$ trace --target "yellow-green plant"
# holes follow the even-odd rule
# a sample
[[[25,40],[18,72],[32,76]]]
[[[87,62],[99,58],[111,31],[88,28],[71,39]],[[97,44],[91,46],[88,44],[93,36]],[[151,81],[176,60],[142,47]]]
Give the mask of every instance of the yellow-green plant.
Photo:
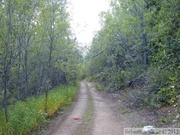
[[[33,130],[37,128],[37,126],[43,122],[43,121],[49,117],[53,116],[59,109],[70,104],[76,96],[77,92],[77,87],[75,86],[62,86],[64,87],[59,87],[53,90],[49,93],[48,101],[48,105],[47,112],[45,112],[45,95],[43,95],[38,98],[33,97],[28,99],[26,102],[17,102],[9,111],[9,123],[6,124],[5,119],[5,117],[3,111],[0,111],[0,135],[12,135],[10,134],[17,135],[23,135],[30,134]]]

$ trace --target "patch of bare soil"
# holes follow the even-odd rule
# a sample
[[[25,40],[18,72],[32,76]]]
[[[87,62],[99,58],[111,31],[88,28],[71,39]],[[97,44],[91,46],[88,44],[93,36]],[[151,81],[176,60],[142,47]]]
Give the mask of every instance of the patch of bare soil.
[[[103,95],[108,95],[109,99],[111,99],[112,103],[115,103],[115,107],[113,108],[114,110],[119,112],[121,115],[126,121],[130,125],[127,128],[133,127],[138,128],[143,128],[143,127],[148,125],[152,125],[156,127],[158,120],[158,115],[156,111],[148,109],[141,109],[134,107],[133,106],[133,105],[129,103],[128,98],[130,97],[126,97],[129,95],[125,92],[120,91],[122,92],[120,93],[112,93],[106,94],[106,92],[104,92],[105,94]]]
[[[127,121],[120,112],[117,107],[117,103],[112,100],[111,99],[108,95],[107,93],[102,92],[98,92],[95,87],[93,83],[88,83],[88,86],[92,95],[94,104],[94,122],[92,131],[92,135],[123,135],[124,131],[124,128],[129,127],[130,127],[129,123]]]
[[[87,93],[87,89],[86,82],[82,81],[81,84],[79,92],[78,99],[73,109],[63,121],[62,120],[58,120],[58,118],[56,124],[55,123],[53,127],[50,127],[49,131],[45,133],[47,134],[45,135],[74,135],[76,131],[77,128],[81,122],[83,115],[86,109],[88,96]]]
[[[132,128],[130,127],[142,128],[143,126],[152,125],[155,127],[159,127],[157,125],[159,121],[158,120],[159,115],[163,114],[163,112],[167,112],[169,109],[166,108],[165,111],[158,111],[143,109],[132,108],[127,101],[126,93],[109,93],[96,90],[94,83],[90,83],[82,80],[78,98],[78,99],[73,108],[72,111],[70,111],[65,119],[58,118],[54,125],[50,127],[49,131],[45,134],[48,135],[103,135],[124,135],[124,128]],[[91,122],[88,125],[87,122]]]
[[[119,110],[118,104],[110,95],[112,94],[108,94],[105,92],[101,92],[97,91],[94,84],[93,83],[89,83],[85,81],[82,81],[77,102],[74,106],[71,112],[70,111],[66,118],[62,120],[62,119],[57,117],[56,122],[53,122],[53,125],[48,128],[50,129],[46,131],[46,135],[75,135],[80,128],[85,128],[86,133],[80,132],[78,133],[84,133],[81,135],[123,135],[124,129],[124,128],[129,127],[131,127],[126,118],[121,114]],[[87,119],[92,119],[90,125],[87,127],[82,126],[84,120]],[[92,97],[92,101],[91,101],[93,105],[89,106],[89,97]],[[88,115],[86,116],[85,111]]]
[[[101,92],[101,96],[105,97],[104,98],[108,96],[108,99],[111,99],[111,103],[114,103],[114,107],[111,108],[116,112],[118,111],[124,119],[128,122],[130,126],[127,127],[130,127],[141,128],[145,126],[150,125],[154,126],[156,128],[165,128],[176,127],[175,124],[175,123],[172,122],[174,117],[176,116],[174,111],[174,107],[173,106],[169,106],[157,109],[137,108],[134,105],[133,107],[133,103],[130,103],[129,98],[129,93],[126,91],[119,91],[121,92],[113,93]]]

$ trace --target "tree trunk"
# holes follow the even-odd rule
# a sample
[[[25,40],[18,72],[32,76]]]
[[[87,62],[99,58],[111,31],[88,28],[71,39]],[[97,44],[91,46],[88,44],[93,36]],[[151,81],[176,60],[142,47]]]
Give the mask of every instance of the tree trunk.
[[[5,111],[4,109],[4,111],[5,115],[6,123],[8,123],[8,103],[7,92],[7,88],[8,76],[7,78],[8,74],[7,76],[8,73],[6,69],[6,67],[4,64],[4,70],[5,68],[4,73],[4,97],[3,101],[5,101],[3,103]]]
[[[49,28],[49,37],[50,41],[49,44],[50,42],[49,47],[49,57],[48,62],[47,77],[48,85],[45,92],[46,97],[45,100],[45,110],[47,113],[48,98],[48,93],[51,83],[52,79],[51,81],[52,77],[51,79],[52,69],[52,56],[54,41],[54,29],[55,17],[54,6],[55,6],[53,1],[51,1],[52,6],[50,8],[50,26],[48,26]]]
[[[48,88],[45,93],[45,112],[47,112],[48,108]]]
[[[147,66],[148,62],[148,57],[147,54],[148,56],[147,49],[147,44],[148,44],[147,40],[147,36],[145,32],[145,27],[144,16],[142,13],[140,17],[141,22],[142,34],[142,38],[143,44],[142,42],[143,52],[143,63],[145,67]]]

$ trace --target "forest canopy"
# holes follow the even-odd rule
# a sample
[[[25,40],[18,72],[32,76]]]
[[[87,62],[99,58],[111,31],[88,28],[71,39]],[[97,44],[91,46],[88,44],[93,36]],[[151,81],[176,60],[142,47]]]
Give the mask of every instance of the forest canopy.
[[[114,92],[123,90],[126,86],[138,89],[135,95],[135,100],[142,99],[139,105],[144,104],[148,105],[152,107],[157,107],[163,105],[172,104],[176,102],[180,99],[179,95],[180,95],[180,44],[180,0],[164,0],[160,1],[156,0],[111,0],[111,7],[109,11],[101,13],[102,29],[97,32],[93,40],[91,48],[86,58],[87,60],[86,64],[88,72],[87,76],[91,76],[91,79],[98,81],[104,86],[106,90]]]
[[[82,57],[80,52],[77,48],[77,44],[73,38],[72,32],[71,34],[69,13],[66,11],[67,7],[67,0],[45,0],[41,1],[33,0],[1,0],[0,3],[0,110],[5,109],[6,119],[8,123],[8,105],[10,105],[16,101],[24,101],[29,97],[33,96],[37,97],[45,93],[48,97],[48,92],[61,84],[66,84],[73,83],[77,82],[80,63],[82,61]]]

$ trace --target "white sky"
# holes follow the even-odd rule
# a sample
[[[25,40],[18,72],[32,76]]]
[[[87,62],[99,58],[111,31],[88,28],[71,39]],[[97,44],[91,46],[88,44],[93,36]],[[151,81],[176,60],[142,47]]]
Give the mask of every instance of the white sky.
[[[109,5],[108,0],[68,0],[69,4],[70,2],[69,8],[70,14],[72,19],[71,24],[73,31],[73,33],[75,33],[78,42],[80,46],[89,46],[91,42],[93,37],[93,33],[101,28],[99,14],[101,11],[105,11],[108,10]]]

